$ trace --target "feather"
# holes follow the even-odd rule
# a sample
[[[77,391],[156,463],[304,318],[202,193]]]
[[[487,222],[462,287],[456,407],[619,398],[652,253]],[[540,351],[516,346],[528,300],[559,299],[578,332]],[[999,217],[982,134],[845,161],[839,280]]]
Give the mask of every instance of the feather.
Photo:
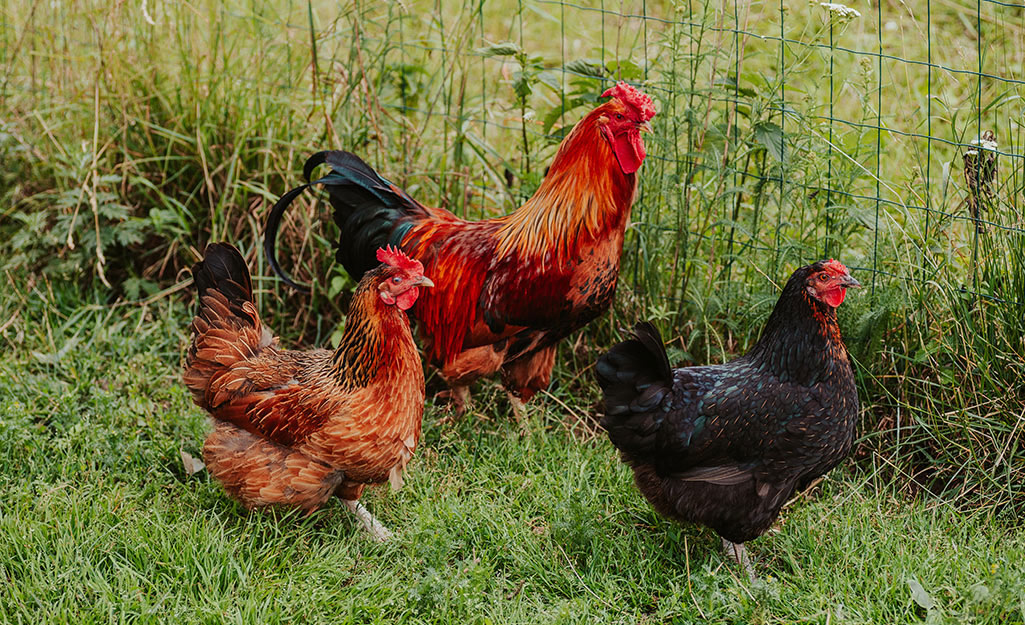
[[[751,466],[745,467],[738,465],[722,465],[724,466],[695,467],[683,472],[671,474],[672,478],[684,481],[698,481],[721,485],[736,485],[747,481],[752,478]]]

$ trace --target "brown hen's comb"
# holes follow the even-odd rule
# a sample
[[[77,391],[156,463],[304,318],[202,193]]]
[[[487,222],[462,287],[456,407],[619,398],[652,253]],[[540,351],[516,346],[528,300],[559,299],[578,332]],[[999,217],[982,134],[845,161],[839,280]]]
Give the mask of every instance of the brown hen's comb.
[[[409,273],[418,274],[422,275],[423,271],[423,266],[421,262],[411,258],[398,248],[390,245],[377,249],[376,255],[377,260],[393,267],[401,269]]]
[[[656,110],[650,97],[646,94],[638,90],[625,82],[621,81],[614,86],[606,90],[600,97],[613,97],[632,107],[638,111],[645,122],[649,120],[656,114]]]
[[[829,259],[823,263],[823,267],[831,271],[832,273],[842,275],[849,275],[849,271],[848,268],[838,261],[833,259]]]

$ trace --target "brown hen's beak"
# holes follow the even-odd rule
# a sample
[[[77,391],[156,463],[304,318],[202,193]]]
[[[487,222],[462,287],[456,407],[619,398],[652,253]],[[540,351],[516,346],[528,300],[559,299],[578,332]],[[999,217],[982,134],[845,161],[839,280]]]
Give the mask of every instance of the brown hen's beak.
[[[638,126],[639,131],[649,133],[653,133],[653,130],[649,122],[645,121],[646,122],[639,123]]]
[[[862,287],[861,283],[854,278],[848,274],[843,277],[841,281],[841,286],[849,288],[860,288]]]
[[[417,284],[419,286],[429,287],[433,287],[436,285],[428,277],[422,276],[420,280]]]

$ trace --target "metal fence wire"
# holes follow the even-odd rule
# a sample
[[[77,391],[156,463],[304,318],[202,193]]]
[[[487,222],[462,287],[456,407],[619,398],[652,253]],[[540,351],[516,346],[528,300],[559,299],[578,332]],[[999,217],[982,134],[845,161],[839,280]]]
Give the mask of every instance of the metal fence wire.
[[[1025,220],[1020,206],[1025,179],[1025,3],[941,0],[832,3],[802,0],[609,1],[495,0],[455,4],[441,1],[381,8],[356,4],[362,44],[381,50],[377,98],[413,132],[366,143],[376,162],[403,177],[402,183],[468,217],[482,217],[512,210],[536,189],[560,139],[616,79],[638,84],[655,99],[658,109],[628,233],[617,316],[598,322],[622,327],[634,316],[654,317],[680,337],[681,359],[700,363],[735,348],[706,327],[726,323],[739,344],[753,340],[791,270],[810,261],[833,256],[852,268],[869,292],[849,307],[846,338],[873,399],[866,431],[878,433],[908,476],[964,494],[980,489],[1021,502],[1020,470],[1007,468],[1024,454],[1017,433],[1024,424],[1022,372],[1025,364]]]
[[[779,282],[798,264],[834,255],[857,271],[872,293],[895,285],[904,297],[942,288],[1021,312],[1025,299],[1022,269],[1023,58],[1024,4],[981,0],[966,6],[947,0],[912,3],[743,2],[736,0],[693,2],[574,2],[518,0],[509,2],[417,3],[389,7],[356,4],[360,45],[381,51],[376,104],[402,118],[419,139],[400,139],[404,182],[418,184],[417,171],[437,177],[438,200],[471,217],[485,216],[492,207],[510,210],[536,187],[560,137],[593,104],[606,83],[622,79],[640,85],[655,98],[659,108],[633,216],[634,232],[625,257],[626,273],[646,307],[680,304],[696,280],[727,290],[770,278]],[[434,162],[422,161],[427,136],[444,148]]]

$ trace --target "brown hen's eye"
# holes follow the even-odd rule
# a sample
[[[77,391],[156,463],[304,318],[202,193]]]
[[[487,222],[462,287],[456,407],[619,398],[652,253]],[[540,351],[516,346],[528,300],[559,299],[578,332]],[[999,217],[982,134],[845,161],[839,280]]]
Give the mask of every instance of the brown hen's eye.
[[[401,282],[401,278],[397,276],[392,278],[393,283],[398,284]]]

